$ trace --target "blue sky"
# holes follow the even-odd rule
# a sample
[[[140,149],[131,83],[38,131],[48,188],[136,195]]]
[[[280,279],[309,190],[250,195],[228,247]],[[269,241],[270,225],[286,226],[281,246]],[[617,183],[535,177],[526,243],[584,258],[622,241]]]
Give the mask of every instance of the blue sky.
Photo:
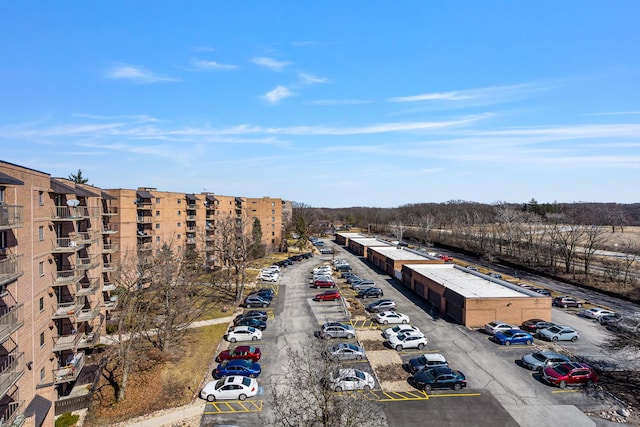
[[[638,1],[486,1],[431,2],[331,1],[216,1],[0,2],[0,159],[63,177],[80,169],[92,184],[105,188],[153,187],[169,191],[279,197],[319,207],[375,206],[390,207],[411,203],[468,200],[486,202],[560,201],[637,202],[637,185],[640,180],[640,5]]]

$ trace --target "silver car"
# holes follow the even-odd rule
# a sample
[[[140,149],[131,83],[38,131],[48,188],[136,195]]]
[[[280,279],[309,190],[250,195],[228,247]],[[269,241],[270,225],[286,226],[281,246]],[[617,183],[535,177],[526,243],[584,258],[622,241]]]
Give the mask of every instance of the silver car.
[[[355,336],[355,329],[352,325],[338,322],[328,322],[323,324],[320,331],[320,337],[325,339],[334,338],[340,338],[353,339]]]
[[[569,362],[570,358],[566,356],[553,352],[547,351],[540,351],[532,353],[526,354],[521,358],[522,364],[528,369],[540,372],[545,368],[554,364],[558,363],[562,363]]]
[[[574,342],[578,340],[579,336],[578,332],[574,329],[568,326],[559,325],[555,325],[548,328],[539,330],[537,333],[538,337],[545,340],[554,342],[559,341],[570,341]]]
[[[352,343],[340,343],[331,345],[326,348],[326,354],[330,359],[335,361],[344,360],[360,360],[364,358],[364,348],[359,345]]]

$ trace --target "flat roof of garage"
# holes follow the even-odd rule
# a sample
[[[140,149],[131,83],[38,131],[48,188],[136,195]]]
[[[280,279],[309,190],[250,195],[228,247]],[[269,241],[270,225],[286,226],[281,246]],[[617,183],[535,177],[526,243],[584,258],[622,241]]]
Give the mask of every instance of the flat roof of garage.
[[[375,238],[368,238],[364,237],[362,238],[351,238],[350,241],[355,242],[362,245],[363,246],[368,247],[389,246],[393,246],[395,247],[393,242],[389,242],[380,240]]]
[[[355,237],[366,237],[361,234],[356,232],[339,232],[335,234],[344,237],[350,237],[348,238]]]
[[[466,298],[496,298],[509,297],[507,298],[521,297],[526,298],[528,295],[506,287],[470,273],[463,272],[455,268],[453,264],[406,264],[405,267],[410,268],[433,281],[439,283]]]
[[[395,247],[376,247],[372,249],[375,252],[377,252],[391,259],[396,260],[433,260],[433,257],[429,257],[425,255],[421,255],[415,252],[405,250],[401,247],[399,248]]]

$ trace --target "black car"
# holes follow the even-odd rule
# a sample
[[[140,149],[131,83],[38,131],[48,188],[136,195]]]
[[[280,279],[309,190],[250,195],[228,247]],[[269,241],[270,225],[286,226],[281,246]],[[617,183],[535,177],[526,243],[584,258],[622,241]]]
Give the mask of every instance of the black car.
[[[380,288],[374,287],[368,287],[370,288],[361,289],[356,296],[358,298],[371,298],[369,297],[379,298],[383,296],[383,292]]]
[[[246,318],[249,319],[255,319],[263,321],[267,321],[268,316],[266,311],[258,310],[251,310],[244,312],[244,313],[237,316],[236,317],[234,321]]]
[[[444,388],[458,390],[467,386],[466,379],[463,373],[459,371],[455,371],[447,367],[437,367],[419,371],[414,376],[414,381],[417,388],[427,391],[434,389],[440,389]]]
[[[274,290],[269,288],[270,289],[262,289],[251,292],[249,295],[257,295],[263,298],[271,300],[273,299],[275,295],[275,291]]]
[[[234,321],[234,326],[249,326],[253,327],[257,329],[264,330],[266,329],[267,325],[266,321],[259,320],[254,318],[243,318],[238,321]]]
[[[599,317],[599,319],[598,320],[600,324],[605,325],[613,325],[619,323],[622,319],[622,315],[618,313],[612,313]]]

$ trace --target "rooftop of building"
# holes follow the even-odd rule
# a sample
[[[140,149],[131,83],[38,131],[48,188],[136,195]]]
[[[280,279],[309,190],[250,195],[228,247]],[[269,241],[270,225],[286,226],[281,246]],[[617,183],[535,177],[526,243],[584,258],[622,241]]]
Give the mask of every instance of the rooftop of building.
[[[369,247],[390,246],[395,246],[396,243],[387,241],[381,239],[368,237],[364,237],[360,238],[350,238],[350,241],[355,242],[365,247]]]
[[[421,254],[417,252],[406,250],[404,248],[395,246],[383,246],[379,247],[376,247],[372,250],[391,259],[396,260],[433,260],[433,257],[431,257],[426,254]]]

